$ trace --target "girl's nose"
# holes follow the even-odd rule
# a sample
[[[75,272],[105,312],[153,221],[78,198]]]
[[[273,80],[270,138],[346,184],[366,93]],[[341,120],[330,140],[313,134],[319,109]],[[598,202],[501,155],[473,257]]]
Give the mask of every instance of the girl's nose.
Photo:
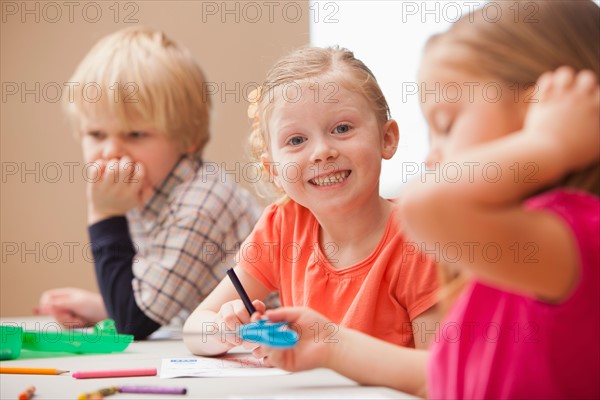
[[[315,145],[313,153],[311,158],[313,163],[330,161],[338,157],[339,153],[336,147],[329,141],[325,139],[315,139]]]

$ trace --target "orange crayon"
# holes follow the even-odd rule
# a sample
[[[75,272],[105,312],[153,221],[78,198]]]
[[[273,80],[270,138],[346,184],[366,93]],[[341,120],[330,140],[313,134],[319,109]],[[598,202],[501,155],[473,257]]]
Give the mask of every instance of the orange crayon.
[[[25,391],[20,394],[19,395],[18,399],[21,400],[28,400],[32,398],[34,396],[36,388],[33,386],[29,386]]]

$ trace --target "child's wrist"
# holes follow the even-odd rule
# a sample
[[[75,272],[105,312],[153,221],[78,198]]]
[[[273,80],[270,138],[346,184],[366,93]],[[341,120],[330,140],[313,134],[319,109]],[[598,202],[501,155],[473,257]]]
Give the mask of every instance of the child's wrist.
[[[322,362],[319,366],[320,367],[331,369],[335,371],[340,371],[341,366],[338,364],[346,362],[347,358],[348,345],[351,341],[348,336],[352,332],[340,326],[336,333],[332,338],[332,340],[328,340],[323,343],[323,357],[321,358]]]
[[[88,213],[88,225],[92,225],[101,221],[105,220],[109,218],[120,216],[124,216],[126,214],[122,213],[111,213],[99,212],[91,210]]]

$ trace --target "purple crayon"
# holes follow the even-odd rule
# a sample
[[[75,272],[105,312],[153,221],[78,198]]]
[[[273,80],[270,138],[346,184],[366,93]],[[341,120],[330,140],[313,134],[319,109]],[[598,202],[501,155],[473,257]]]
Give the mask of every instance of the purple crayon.
[[[178,394],[183,395],[187,393],[187,389],[179,387],[171,387],[149,386],[122,386],[119,388],[119,392],[124,393],[150,394]]]

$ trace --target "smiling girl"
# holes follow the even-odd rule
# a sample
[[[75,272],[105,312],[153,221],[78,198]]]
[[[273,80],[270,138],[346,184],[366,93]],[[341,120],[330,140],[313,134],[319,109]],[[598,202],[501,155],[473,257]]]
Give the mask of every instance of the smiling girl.
[[[271,291],[278,291],[283,305],[312,307],[337,323],[399,345],[419,348],[426,347],[428,337],[413,332],[432,331],[437,319],[433,307],[436,301],[437,278],[434,264],[404,239],[392,202],[379,197],[379,179],[382,160],[391,158],[396,150],[399,138],[397,122],[390,118],[387,102],[372,72],[348,50],[337,48],[306,48],[295,52],[279,61],[268,74],[265,84],[255,93],[248,113],[255,123],[250,139],[252,155],[264,168],[263,178],[283,197],[266,209],[253,232],[239,249],[236,272],[258,311],[265,312],[263,300]],[[218,355],[241,343],[234,331],[239,325],[251,321],[230,280],[225,279],[200,305],[188,319],[184,328],[186,344],[197,355]],[[336,330],[330,330],[328,339],[336,341]]]

